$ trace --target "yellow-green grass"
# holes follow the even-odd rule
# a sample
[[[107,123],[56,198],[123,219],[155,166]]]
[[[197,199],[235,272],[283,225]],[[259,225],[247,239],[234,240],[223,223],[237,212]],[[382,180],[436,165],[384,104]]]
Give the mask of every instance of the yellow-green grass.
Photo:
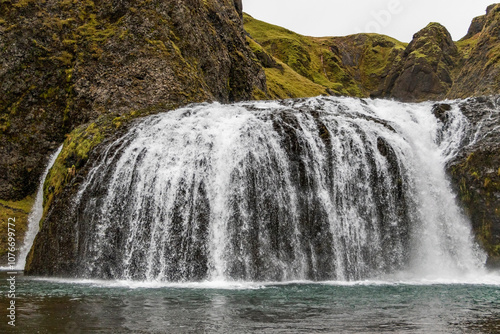
[[[0,264],[3,265],[7,264],[8,242],[9,222],[15,224],[15,226],[11,225],[10,227],[14,229],[15,239],[16,257],[19,256],[19,252],[17,251],[22,245],[24,241],[24,237],[28,226],[28,217],[34,202],[34,196],[29,196],[20,201],[8,201],[0,200]]]

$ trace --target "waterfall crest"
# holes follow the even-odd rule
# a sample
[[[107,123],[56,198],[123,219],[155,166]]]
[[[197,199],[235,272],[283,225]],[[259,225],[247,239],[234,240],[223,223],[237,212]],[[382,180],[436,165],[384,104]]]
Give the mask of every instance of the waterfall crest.
[[[108,146],[92,167],[74,202],[79,275],[85,277],[172,281],[223,280],[268,281],[309,280],[357,280],[404,271],[419,274],[457,274],[481,269],[486,257],[474,242],[469,223],[455,203],[455,198],[445,174],[446,161],[452,158],[465,139],[467,122],[453,102],[446,126],[433,116],[431,103],[406,104],[389,101],[318,97],[304,100],[273,102],[246,102],[233,105],[209,104],[196,105],[146,118],[121,138]]]

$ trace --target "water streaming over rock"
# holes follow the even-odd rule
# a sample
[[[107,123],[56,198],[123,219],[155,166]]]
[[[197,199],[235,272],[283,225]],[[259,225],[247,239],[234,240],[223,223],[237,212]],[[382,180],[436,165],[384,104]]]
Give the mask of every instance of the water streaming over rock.
[[[28,222],[27,231],[22,245],[19,252],[18,260],[15,267],[19,270],[23,270],[25,266],[27,256],[33,244],[35,238],[39,230],[40,219],[42,218],[43,212],[43,188],[44,182],[49,172],[56,160],[63,147],[62,145],[50,156],[46,167],[41,177],[36,195],[35,201],[28,217]]]
[[[432,113],[432,103],[404,104],[390,101],[343,98],[314,98],[305,100],[276,102],[247,102],[234,105],[206,104],[192,106],[146,118],[121,138],[108,146],[94,163],[74,202],[78,275],[88,277],[173,281],[218,280],[275,281],[302,280],[354,280],[401,272],[457,275],[482,268],[484,255],[474,242],[468,222],[459,209],[445,174],[445,165],[466,139],[467,122],[453,103],[445,126]]]

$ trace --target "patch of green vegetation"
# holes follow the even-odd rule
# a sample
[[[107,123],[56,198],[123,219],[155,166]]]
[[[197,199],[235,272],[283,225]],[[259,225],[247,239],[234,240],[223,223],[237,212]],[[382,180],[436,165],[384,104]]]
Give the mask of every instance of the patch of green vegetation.
[[[287,29],[257,20],[244,13],[244,23],[245,29],[258,44],[258,46],[250,42],[250,46],[257,55],[265,50],[266,53],[285,64],[292,70],[309,81],[324,87],[323,91],[327,88],[338,91],[342,94],[346,94],[359,95],[359,90],[354,82],[350,82],[344,78],[348,76],[341,67],[336,64],[338,60],[330,62],[328,57],[334,57],[329,50],[328,43],[324,43],[321,39],[299,35]],[[265,73],[270,72],[273,77],[271,86],[279,81],[284,81],[284,79],[277,80],[280,72],[285,73],[289,76],[291,75],[288,70],[280,71],[272,70]],[[329,66],[325,66],[325,55],[329,55],[326,60]],[[313,93],[318,91],[314,88]],[[327,76],[330,74],[331,78]]]
[[[491,66],[500,66],[500,45],[499,43],[495,43],[496,45],[487,53],[488,61],[485,67],[486,68],[490,67]]]
[[[472,51],[476,46],[478,41],[478,35],[473,37],[465,40],[461,40],[454,43],[457,47],[464,60],[465,60],[469,59]]]
[[[34,196],[29,196],[20,201],[6,201],[0,200],[0,263],[3,265],[7,263],[6,254],[8,251],[8,225],[9,221],[15,223],[16,245],[16,249],[19,249],[24,239],[24,236],[27,230],[28,218],[29,214],[34,203]]]
[[[251,36],[248,40],[252,49],[262,63],[262,52],[266,53],[285,64],[293,71],[314,83],[341,95],[365,97],[378,88],[385,76],[407,45],[387,36],[375,34],[361,34],[338,38],[332,37],[325,37],[321,38],[302,36],[287,29],[257,20],[244,13],[244,27]],[[278,71],[271,71],[273,76],[272,81],[277,82]],[[343,59],[344,55],[349,59]]]
[[[264,100],[268,99],[268,98],[267,94],[262,91],[262,90],[257,87],[254,87],[252,93],[252,99],[257,100]]]
[[[372,34],[362,34],[366,36],[366,40],[363,46],[359,64],[360,80],[361,85],[366,94],[379,88],[381,81],[388,73],[391,68],[401,59],[401,55],[404,51],[407,45],[395,39],[384,35]]]
[[[71,182],[72,180],[85,165],[93,149],[118,130],[123,128],[132,121],[137,118],[153,114],[162,111],[171,110],[180,106],[175,104],[169,105],[160,104],[152,107],[139,110],[134,110],[126,114],[120,116],[114,115],[102,115],[94,122],[78,127],[66,136],[62,150],[48,174],[44,184],[44,196],[43,203],[45,216],[48,209],[56,197],[61,194],[65,186]]]
[[[48,175],[44,184],[44,208],[47,209],[53,201],[54,197],[60,194],[65,184],[71,180],[75,175],[77,169],[82,167],[86,163],[90,151],[104,139],[104,130],[96,125],[96,123],[92,123],[87,126],[80,126],[68,135],[64,143],[63,149],[55,162]]]
[[[277,99],[292,98],[309,97],[321,95],[328,95],[325,87],[317,84],[300,75],[285,64],[278,61],[278,62],[282,67],[282,69],[274,68],[265,68],[268,89],[271,99]]]
[[[21,8],[26,7],[32,3],[36,3],[36,0],[20,0],[16,2],[11,5],[17,8]]]

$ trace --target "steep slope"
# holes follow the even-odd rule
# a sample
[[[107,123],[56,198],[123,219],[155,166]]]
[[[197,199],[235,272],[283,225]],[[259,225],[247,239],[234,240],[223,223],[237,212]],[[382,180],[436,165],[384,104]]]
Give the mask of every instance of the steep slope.
[[[269,58],[281,61],[302,77],[318,85],[324,86],[329,94],[363,97],[370,96],[371,92],[380,89],[380,84],[384,78],[384,73],[388,72],[393,61],[397,60],[404,48],[404,44],[387,36],[372,34],[362,34],[343,37],[332,37],[318,38],[299,35],[287,29],[257,20],[244,13],[245,29],[253,40],[262,48]],[[301,87],[302,83],[297,83],[297,87]],[[266,62],[261,62],[266,67]]]
[[[448,96],[451,98],[461,98],[471,96],[476,96],[494,94],[500,93],[500,4],[496,4],[488,7],[486,15],[474,19],[466,37],[457,43],[462,48],[464,55],[463,64],[460,71]]]

